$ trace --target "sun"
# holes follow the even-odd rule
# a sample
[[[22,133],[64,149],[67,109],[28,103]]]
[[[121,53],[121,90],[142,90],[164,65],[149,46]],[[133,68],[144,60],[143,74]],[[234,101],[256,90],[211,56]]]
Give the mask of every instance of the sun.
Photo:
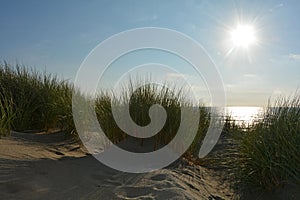
[[[240,47],[247,48],[251,45],[256,43],[257,39],[255,33],[254,27],[250,25],[238,25],[237,27],[230,32],[232,42],[235,47]]]

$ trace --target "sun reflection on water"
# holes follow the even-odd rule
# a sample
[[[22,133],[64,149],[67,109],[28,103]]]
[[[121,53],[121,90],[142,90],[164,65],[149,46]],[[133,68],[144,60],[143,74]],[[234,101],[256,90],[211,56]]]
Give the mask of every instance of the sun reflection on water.
[[[243,123],[247,125],[252,123],[256,121],[255,120],[259,119],[261,114],[262,114],[263,108],[261,107],[244,107],[234,106],[232,107],[227,107],[226,111],[226,115],[227,115],[231,116],[233,120],[236,120],[237,124],[241,124]]]

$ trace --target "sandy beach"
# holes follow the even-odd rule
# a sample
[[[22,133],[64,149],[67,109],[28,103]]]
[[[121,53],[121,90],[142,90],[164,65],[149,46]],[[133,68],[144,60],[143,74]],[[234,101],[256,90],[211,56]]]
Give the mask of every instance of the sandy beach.
[[[105,199],[214,199],[233,199],[233,192],[229,189],[229,185],[223,181],[211,170],[199,166],[191,165],[183,159],[178,160],[170,166],[150,173],[138,174],[133,174],[116,171],[102,164],[91,155],[87,153],[77,143],[70,139],[64,139],[64,134],[59,132],[55,133],[25,133],[13,132],[11,136],[0,138],[0,195],[1,199]]]

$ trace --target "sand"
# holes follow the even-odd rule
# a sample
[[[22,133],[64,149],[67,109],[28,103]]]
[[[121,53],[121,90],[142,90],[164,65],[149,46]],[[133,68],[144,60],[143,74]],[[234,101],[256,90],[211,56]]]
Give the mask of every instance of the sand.
[[[228,184],[221,179],[211,170],[198,166],[189,164],[184,159],[180,159],[170,166],[150,173],[134,174],[116,171],[102,164],[89,154],[75,142],[70,139],[64,139],[63,133],[23,133],[13,132],[10,137],[4,137],[0,139],[0,199],[99,199],[103,200],[110,199],[220,199],[233,199],[233,193],[229,188]]]

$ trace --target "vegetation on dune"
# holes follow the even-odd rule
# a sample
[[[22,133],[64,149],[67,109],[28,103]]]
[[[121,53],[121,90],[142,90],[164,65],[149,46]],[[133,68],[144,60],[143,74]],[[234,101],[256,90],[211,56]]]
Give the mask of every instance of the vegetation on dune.
[[[299,154],[300,150],[300,96],[297,95],[292,98],[287,99],[283,98],[278,99],[274,105],[269,105],[266,109],[264,116],[261,122],[254,126],[253,129],[245,133],[239,137],[238,147],[239,157],[237,165],[242,181],[251,186],[262,188],[270,190],[280,187],[293,181],[300,183],[300,158]]]
[[[288,98],[278,98],[274,104],[269,104],[265,109],[262,119],[246,128],[237,125],[232,121],[228,120],[224,128],[224,134],[227,141],[222,150],[211,154],[204,162],[208,162],[211,166],[221,167],[227,174],[227,176],[236,188],[241,191],[247,191],[257,189],[264,191],[273,191],[284,187],[287,185],[300,185],[300,158],[299,154],[300,150],[300,97],[297,93],[295,96]]]
[[[0,93],[3,97],[1,103],[1,129],[2,135],[7,134],[12,130],[20,131],[29,130],[35,130],[37,131],[58,128],[72,135],[77,135],[73,120],[72,109],[72,94],[80,95],[90,108],[94,108],[101,127],[110,140],[117,143],[128,136],[118,126],[112,114],[111,103],[118,106],[129,104],[130,114],[134,122],[140,126],[144,126],[150,123],[149,110],[152,105],[157,104],[163,106],[167,114],[166,122],[163,128],[157,135],[153,136],[155,143],[154,150],[160,146],[168,143],[173,139],[177,132],[180,124],[181,116],[181,106],[191,107],[195,106],[185,98],[182,89],[171,88],[166,86],[160,86],[152,84],[147,84],[133,91],[136,85],[143,85],[144,79],[130,80],[128,85],[124,87],[123,92],[119,96],[113,93],[100,91],[95,99],[80,94],[79,91],[74,89],[73,85],[65,81],[60,80],[55,76],[39,73],[34,70],[28,70],[26,67],[18,65],[14,67],[4,62],[0,68],[0,80],[1,88]],[[200,128],[195,138],[200,139],[208,126],[209,122],[209,115],[203,106],[199,106],[201,113],[201,118],[199,126]],[[192,144],[188,152],[196,155],[195,151],[200,148],[198,140]],[[143,139],[141,139],[141,146],[143,143]],[[83,122],[89,119],[82,119]]]
[[[31,71],[24,67],[17,65],[14,67],[6,63],[2,63],[0,67],[0,76],[1,114],[1,122],[1,129],[5,129],[8,134],[10,129],[18,131],[31,130],[47,130],[51,128],[60,128],[63,130],[70,131],[74,127],[69,123],[72,122],[71,108],[72,94],[74,90],[72,85],[69,83],[64,81],[60,81],[57,77],[45,74],[47,73],[41,74],[34,70]]]
[[[148,84],[133,91],[135,84],[141,83],[141,79],[133,81],[131,80],[120,96],[112,92],[100,92],[95,99],[83,96],[71,83],[60,80],[55,76],[37,72],[18,65],[14,67],[4,62],[0,66],[0,136],[9,135],[10,130],[22,131],[27,130],[45,130],[59,128],[69,134],[75,136],[76,132],[72,112],[72,94],[80,95],[83,101],[87,101],[89,106],[94,109],[101,127],[112,142],[116,143],[128,137],[118,126],[112,113],[112,104],[119,106],[129,104],[130,115],[133,121],[140,126],[144,126],[150,123],[149,110],[152,105],[159,104],[164,107],[167,114],[167,120],[160,132],[151,138],[155,141],[154,149],[167,144],[174,138],[179,128],[181,117],[181,107],[192,107],[200,112],[200,119],[197,133],[193,142],[185,155],[189,157],[197,156],[203,139],[210,123],[210,113],[204,105],[194,105],[186,98],[183,89],[170,88],[167,84],[163,86]],[[220,142],[207,158],[201,160],[200,163],[224,169],[236,186],[248,188],[259,188],[265,190],[272,190],[291,183],[300,183],[300,95],[296,95],[288,99],[282,98],[278,99],[275,104],[271,104],[266,108],[262,119],[248,127],[237,125],[229,116],[226,120]],[[142,146],[144,139],[139,139]]]
[[[125,87],[121,96],[118,96],[112,92],[110,93],[100,93],[95,101],[95,108],[98,119],[102,128],[111,141],[115,142],[119,141],[128,136],[117,126],[112,113],[111,102],[116,106],[122,106],[129,104],[130,117],[132,118],[133,122],[140,126],[145,126],[152,122],[151,121],[149,114],[150,107],[155,104],[159,104],[165,109],[167,116],[166,121],[162,129],[154,136],[150,138],[155,141],[154,150],[157,150],[159,146],[167,145],[175,136],[179,128],[181,117],[181,107],[189,107],[194,109],[194,105],[183,97],[185,97],[181,89],[175,89],[177,88],[169,89],[168,85],[161,86],[153,84],[142,84],[146,81],[140,79],[134,80],[131,79],[127,87]],[[200,128],[196,136],[199,140],[208,126],[208,122],[203,119],[210,117],[207,112],[202,106],[200,107],[202,120],[199,125]],[[189,149],[188,153],[195,153],[196,149],[200,148],[198,139],[198,142],[193,143]],[[139,139],[142,146],[145,139]],[[134,92],[134,88],[139,85],[145,85],[137,88]]]

